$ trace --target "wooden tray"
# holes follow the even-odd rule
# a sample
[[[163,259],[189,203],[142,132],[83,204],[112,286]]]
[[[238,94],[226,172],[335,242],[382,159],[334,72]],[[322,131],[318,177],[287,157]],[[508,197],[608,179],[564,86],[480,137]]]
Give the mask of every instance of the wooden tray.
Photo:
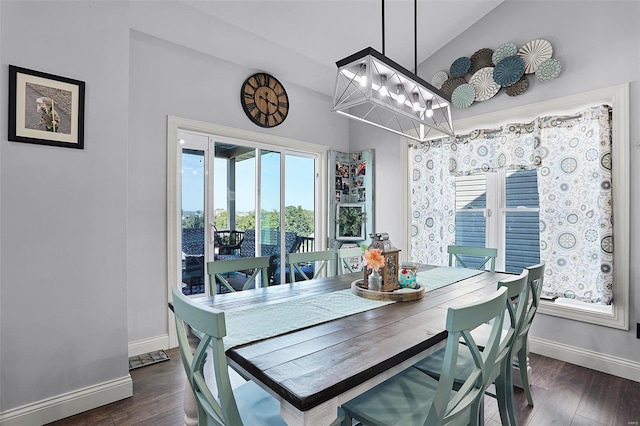
[[[392,301],[411,301],[420,299],[424,296],[425,290],[424,286],[420,285],[417,289],[410,289],[408,288],[398,289],[391,292],[382,292],[367,290],[369,289],[363,287],[363,279],[359,279],[351,282],[351,288],[353,293],[358,296],[373,300]]]

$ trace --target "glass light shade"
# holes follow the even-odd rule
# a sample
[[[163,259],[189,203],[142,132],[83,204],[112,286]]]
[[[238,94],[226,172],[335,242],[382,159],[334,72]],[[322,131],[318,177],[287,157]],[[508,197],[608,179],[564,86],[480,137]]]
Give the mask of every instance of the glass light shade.
[[[450,106],[450,98],[445,94],[417,76],[370,47],[337,62],[338,71],[332,111],[342,114],[352,119],[368,123],[381,128],[418,141],[425,141],[454,135]],[[431,102],[433,114],[430,118],[423,114],[416,114],[413,108],[413,97],[410,102],[406,96],[411,93],[416,95],[423,112],[427,101]],[[386,81],[386,95],[380,97],[382,81]],[[362,86],[362,75],[366,76],[366,84]],[[394,87],[398,90],[387,90]]]

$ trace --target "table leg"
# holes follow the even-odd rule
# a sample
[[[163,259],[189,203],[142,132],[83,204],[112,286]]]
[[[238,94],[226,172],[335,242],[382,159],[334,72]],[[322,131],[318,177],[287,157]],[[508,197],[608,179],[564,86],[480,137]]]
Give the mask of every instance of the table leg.
[[[188,381],[189,380],[185,380],[185,386],[184,390],[183,403],[185,415],[184,420],[185,426],[198,426],[198,410],[195,395]]]

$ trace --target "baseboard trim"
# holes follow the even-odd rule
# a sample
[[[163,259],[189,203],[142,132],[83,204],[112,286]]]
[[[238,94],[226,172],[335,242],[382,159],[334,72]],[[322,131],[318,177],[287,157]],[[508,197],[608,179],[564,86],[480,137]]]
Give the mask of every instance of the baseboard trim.
[[[168,334],[145,339],[129,342],[128,347],[128,357],[130,357],[160,350],[165,350],[169,348],[169,338]]]
[[[529,336],[529,348],[530,352],[538,354],[587,368],[624,378],[638,382],[640,382],[640,363],[621,358],[567,345],[544,339]]]
[[[122,378],[81,389],[2,412],[0,412],[0,426],[25,426],[46,424],[129,397],[133,395],[133,384],[130,374]]]

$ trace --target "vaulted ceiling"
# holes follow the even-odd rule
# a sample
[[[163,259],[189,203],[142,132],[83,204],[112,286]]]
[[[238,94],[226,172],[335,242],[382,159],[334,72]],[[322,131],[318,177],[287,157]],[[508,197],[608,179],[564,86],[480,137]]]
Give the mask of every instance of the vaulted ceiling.
[[[332,97],[336,69],[335,62],[369,46],[382,52],[382,0],[314,0],[246,1],[242,0],[224,1],[183,0],[183,3],[209,16],[241,34],[256,46],[247,47],[247,57],[244,65],[273,73],[282,80],[296,83]],[[467,29],[500,4],[504,0],[419,0],[416,14],[413,0],[386,0],[384,9],[385,51],[386,56],[408,69],[414,70],[414,16],[417,16],[417,60],[419,64]],[[429,82],[431,76],[420,76]],[[259,56],[251,53],[259,50]]]

